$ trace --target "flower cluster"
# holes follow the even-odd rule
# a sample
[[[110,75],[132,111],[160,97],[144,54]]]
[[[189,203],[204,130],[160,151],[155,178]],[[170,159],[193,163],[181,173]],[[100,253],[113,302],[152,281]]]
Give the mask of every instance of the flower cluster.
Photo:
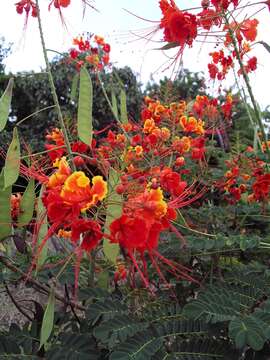
[[[52,162],[62,157],[67,154],[67,148],[66,148],[63,134],[61,130],[57,128],[53,128],[51,132],[46,135],[46,140],[49,141],[45,143],[45,147],[48,152],[49,157]],[[71,149],[73,153],[78,154],[72,159],[77,167],[81,167],[87,163],[87,158],[80,157],[80,154],[88,155],[90,151],[90,147],[84,143],[80,141],[73,141],[71,144]]]
[[[245,194],[244,199],[246,199],[250,202],[266,202],[269,200],[270,190],[270,175],[267,170],[267,164],[255,155],[252,148],[250,146],[247,150],[231,160],[226,162],[227,170],[222,180],[218,181],[218,187],[225,191],[225,198],[229,203],[233,204],[243,199],[242,194]]]
[[[162,274],[157,261],[163,261],[176,277],[190,279],[188,272],[179,265],[174,264],[159,254],[158,249],[161,231],[174,231],[183,244],[183,238],[173,223],[176,219],[178,209],[188,205],[201,197],[204,191],[198,184],[190,170],[190,163],[195,168],[204,166],[205,148],[205,124],[185,102],[181,101],[165,105],[154,99],[146,97],[139,122],[128,122],[120,126],[115,124],[107,132],[105,137],[93,139],[91,148],[77,141],[71,143],[71,148],[84,162],[84,171],[72,172],[65,159],[67,151],[61,130],[55,128],[46,136],[47,140],[46,147],[50,160],[57,169],[45,180],[46,186],[43,199],[51,226],[59,236],[68,238],[81,249],[89,251],[96,247],[103,236],[107,236],[110,242],[118,244],[140,274],[146,287],[149,284],[146,267],[141,268],[139,264],[145,262],[144,257],[147,252],[158,273]],[[92,186],[87,174],[94,161],[97,167],[106,177],[112,167],[119,178],[115,191],[123,200],[121,216],[112,220],[108,234],[104,235],[104,218],[96,221],[91,218],[93,207],[103,200],[107,192],[107,185],[101,176],[92,177]],[[110,205],[110,192],[106,204]]]
[[[234,59],[239,56],[242,61],[246,55],[251,51],[251,45],[256,39],[257,35],[257,31],[258,19],[247,19],[239,23],[234,22],[224,27],[224,31],[226,31],[225,39],[224,44],[224,49],[210,53],[210,55],[212,58],[212,62],[208,66],[210,77],[213,79],[223,80],[226,76],[230,69],[234,68]],[[254,56],[249,58],[243,66],[243,69],[241,68],[237,71],[239,75],[243,73],[243,70],[247,73],[251,72],[256,70],[257,66],[257,58]],[[237,41],[238,50],[238,54],[236,52],[233,45],[232,35],[233,33]],[[224,51],[227,51],[228,55],[226,57]]]
[[[36,18],[38,14],[38,9],[36,4],[35,1],[31,0],[21,0],[16,3],[15,4],[17,13],[20,14],[25,14],[25,28],[29,17],[30,13],[32,17]],[[50,11],[52,7],[56,8],[58,10],[62,23],[65,24],[65,21],[63,16],[62,9],[64,9],[70,6],[71,4],[71,0],[49,0],[48,10]],[[93,5],[91,4],[91,0],[81,0],[84,8],[87,5],[94,9],[95,9]]]
[[[176,5],[174,0],[160,0],[159,5],[163,16],[158,27],[163,30],[163,40],[169,43],[174,43],[182,48],[186,45],[191,46],[199,34],[200,29],[210,30],[214,26],[221,26],[222,22],[221,16],[221,12],[228,9],[231,4],[235,7],[238,5],[238,0],[229,0],[219,1],[215,0],[207,1],[202,1],[203,10],[197,14],[194,14],[188,11],[181,11]]]
[[[226,11],[234,12],[237,8],[239,4],[239,0],[202,0],[202,11],[196,12],[197,8],[187,11],[179,9],[174,0],[160,0],[159,5],[162,13],[162,17],[159,24],[159,28],[163,30],[163,40],[168,44],[163,49],[168,49],[172,47],[181,47],[176,56],[176,60],[182,54],[185,46],[192,46],[194,41],[200,36],[207,37],[212,30],[214,33],[210,35],[217,34],[217,43],[220,49],[210,53],[212,59],[208,66],[209,74],[211,79],[224,80],[230,70],[235,67],[235,60],[243,62],[237,71],[239,75],[255,71],[257,67],[257,58],[254,56],[249,56],[253,42],[256,40],[257,32],[258,20],[247,18],[241,21],[236,21],[234,16],[234,21],[230,23],[226,16]]]
[[[180,45],[178,46],[184,47],[184,45],[192,45],[193,41],[197,35],[197,25],[198,27],[196,16],[188,12],[182,11],[178,8],[173,0],[170,1],[170,3],[166,0],[161,0],[159,4],[162,12],[163,16],[160,23],[160,28],[163,29],[164,41],[171,43],[176,43]]]
[[[123,252],[131,261],[143,279],[145,286],[150,285],[145,265],[141,268],[140,264],[145,264],[145,257],[146,252],[158,273],[162,276],[157,260],[164,262],[176,277],[189,278],[188,272],[160,255],[158,251],[160,236],[163,231],[174,231],[183,244],[184,240],[177,228],[173,225],[177,217],[177,210],[196,201],[204,194],[205,190],[194,177],[194,169],[200,170],[205,164],[205,146],[209,130],[206,125],[213,126],[213,121],[223,113],[224,118],[230,118],[233,104],[232,98],[229,94],[223,103],[205,96],[197,96],[191,108],[184,100],[165,105],[158,101],[146,96],[139,121],[112,125],[104,137],[94,139],[91,147],[75,142],[71,144],[72,151],[82,155],[85,166],[96,164],[104,175],[108,177],[109,169],[113,168],[119,180],[114,190],[123,200],[121,216],[112,220],[108,236],[111,243],[118,243]],[[49,157],[59,169],[51,175],[44,198],[44,203],[47,209],[49,220],[53,223],[67,223],[59,231],[59,236],[70,237],[73,242],[77,242],[80,225],[88,234],[91,228],[99,227],[99,232],[94,231],[96,242],[86,237],[81,246],[89,251],[98,244],[104,224],[102,220],[94,227],[93,220],[82,219],[79,214],[95,204],[91,200],[92,192],[96,192],[96,177],[93,178],[93,186],[89,188],[89,181],[84,173],[80,171],[72,174],[63,157],[67,153],[62,133],[59,129],[54,129],[46,136],[49,142],[45,145],[49,153]],[[87,188],[78,189],[78,183],[83,184],[87,181]],[[73,204],[69,189],[75,188]],[[116,277],[123,280],[121,271]],[[103,189],[101,180],[98,176],[99,186]],[[100,201],[103,197],[95,197]],[[128,275],[132,277],[132,270]]]
[[[101,70],[109,64],[110,58],[110,45],[105,42],[104,38],[96,35],[90,34],[92,35],[88,35],[84,37],[82,36],[78,37],[73,40],[73,45],[75,45],[75,48],[73,48],[69,51],[69,55],[71,60],[76,62],[76,66],[78,70],[84,65],[90,65],[96,70]]]
[[[43,184],[44,188],[42,199],[44,207],[46,208],[48,219],[50,223],[50,228],[48,233],[39,247],[37,256],[45,245],[49,237],[57,233],[61,237],[70,238],[77,250],[84,250],[88,252],[95,248],[103,236],[102,228],[98,220],[93,220],[91,214],[97,206],[105,197],[107,193],[107,183],[102,176],[95,176],[91,179],[82,171],[72,171],[65,157],[55,159],[53,166],[55,169],[49,177],[39,169],[22,167],[22,173],[33,177]]]

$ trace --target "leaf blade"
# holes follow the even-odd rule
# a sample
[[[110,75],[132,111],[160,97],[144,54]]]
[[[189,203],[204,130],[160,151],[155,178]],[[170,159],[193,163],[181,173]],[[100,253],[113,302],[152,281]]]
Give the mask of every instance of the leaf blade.
[[[125,89],[121,89],[120,96],[120,115],[121,123],[123,124],[127,124],[128,122],[127,105],[127,101],[126,94],[124,90]]]
[[[22,197],[22,199],[20,205],[20,213],[18,217],[18,225],[21,226],[27,225],[31,220],[33,216],[35,200],[35,183],[34,179],[30,179],[30,180]]]
[[[41,225],[40,226],[38,230],[37,239],[37,246],[39,246],[42,242],[42,241],[47,234],[48,232],[48,226],[47,219],[46,210],[42,202],[42,196],[44,188],[42,187],[38,198],[37,205],[37,223]],[[48,243],[46,242],[37,258],[37,270],[39,270],[45,262],[47,257],[48,247]]]
[[[0,176],[0,240],[4,239],[5,238],[11,234],[11,228],[12,230],[11,223],[12,222],[11,215],[11,206],[10,202],[11,192],[11,187],[5,188],[4,187],[4,170],[2,169]]]
[[[41,329],[40,340],[40,348],[47,343],[47,341],[52,333],[54,321],[55,298],[55,296],[54,290],[52,287],[49,297],[45,312],[43,317]]]
[[[83,66],[80,72],[79,98],[78,105],[78,121],[77,126],[78,132],[78,136],[80,140],[90,146],[92,140],[93,132],[92,118],[93,96],[93,87],[92,83],[91,78],[87,70]]]
[[[14,79],[12,77],[9,81],[7,86],[1,98],[0,99],[0,131],[1,131],[5,128],[10,110],[12,96],[12,92],[14,83]]]
[[[113,220],[121,216],[122,212],[122,205],[123,201],[122,196],[116,193],[115,189],[119,182],[119,174],[111,167],[109,175],[109,181],[110,195],[107,197],[111,204],[108,204],[106,213],[105,232],[109,233],[110,224],[111,224]],[[115,264],[117,257],[119,253],[119,245],[110,243],[108,239],[105,238],[103,244],[103,250],[106,257],[110,261]]]
[[[13,131],[13,137],[8,149],[7,154],[5,161],[4,172],[4,184],[5,188],[6,188],[14,184],[17,180],[19,176],[20,162],[20,145],[18,133],[16,126]]]

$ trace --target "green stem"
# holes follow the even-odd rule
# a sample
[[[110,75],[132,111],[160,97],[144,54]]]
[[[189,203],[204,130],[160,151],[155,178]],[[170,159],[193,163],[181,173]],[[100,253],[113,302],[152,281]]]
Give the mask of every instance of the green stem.
[[[70,143],[64,121],[59,102],[52,74],[51,68],[47,54],[42,26],[41,18],[40,13],[39,0],[36,0],[37,13],[39,30],[43,52],[43,54],[46,66],[46,70],[48,75],[49,82],[53,99],[56,109],[57,114],[61,129],[63,133],[64,139],[68,154],[72,161],[73,157]],[[74,164],[73,161],[71,162],[71,167],[74,172],[76,169]]]
[[[16,125],[16,126],[20,126],[24,121],[46,110],[51,109],[55,107],[55,105],[51,105],[49,106],[48,106],[36,111],[35,112],[20,120]]]
[[[264,127],[261,117],[259,109],[255,99],[249,79],[247,73],[243,64],[235,36],[234,32],[233,31],[230,27],[228,19],[226,14],[224,14],[224,16],[225,22],[228,27],[228,29],[236,55],[246,86],[252,103],[256,121],[259,127],[262,134],[262,136],[266,146],[266,150],[269,158],[270,160],[270,150],[267,142],[267,138]]]
[[[128,140],[130,140],[129,136],[125,130],[122,126],[123,125],[118,116],[117,113],[115,113],[114,109],[110,100],[107,93],[101,78],[99,73],[97,73],[97,77],[103,93],[105,98],[116,121],[120,126],[120,127]]]
[[[108,96],[106,90],[104,86],[101,78],[99,73],[97,73],[97,77],[102,90],[104,96],[109,106],[111,111],[114,116],[115,120],[120,124],[122,125],[121,122],[118,117],[114,110],[114,109]]]

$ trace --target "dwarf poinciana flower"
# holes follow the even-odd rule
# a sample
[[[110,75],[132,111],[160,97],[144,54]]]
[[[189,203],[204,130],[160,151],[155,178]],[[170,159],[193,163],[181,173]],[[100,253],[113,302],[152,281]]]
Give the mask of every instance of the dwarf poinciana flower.
[[[197,134],[198,135],[203,135],[204,133],[204,124],[202,120],[201,119],[197,120],[195,117],[191,116],[190,117],[186,116],[182,116],[180,119],[180,124],[184,132],[188,132]]]
[[[21,13],[25,12],[27,19],[31,11],[31,16],[36,17],[37,17],[37,8],[35,2],[31,0],[20,0],[19,2],[15,4],[17,13],[19,14],[23,14]]]
[[[166,0],[160,0],[159,4],[162,12],[163,16],[160,23],[160,28],[164,30],[164,41],[171,43],[176,42],[179,46],[183,47],[186,45],[192,45],[193,42],[197,35],[197,25],[198,27],[196,16],[186,11],[182,11],[178,8],[173,0],[170,1]]]
[[[69,6],[71,2],[71,0],[54,0],[50,3],[49,7],[53,4],[55,8],[59,8],[61,7],[65,8]]]
[[[90,179],[81,171],[76,171],[72,173],[64,157],[55,164],[58,168],[49,178],[47,185],[48,188],[43,197],[44,204],[47,209],[49,218],[53,223],[63,221],[64,219],[69,220],[76,219],[80,214],[104,199],[107,193],[107,185],[101,176],[95,176],[92,180],[92,187],[90,184]]]
[[[177,207],[177,200],[171,204],[165,201],[162,189],[158,188],[145,191],[135,196],[130,197],[124,206],[123,213],[121,217],[113,221],[110,227],[110,234],[111,242],[118,243],[126,254],[131,260],[141,277],[146,287],[149,287],[149,282],[145,258],[145,254],[147,253],[152,263],[154,270],[155,268],[162,281],[167,282],[158,264],[160,262],[168,267],[168,271],[178,278],[183,278],[189,280],[193,280],[188,274],[190,270],[179,264],[176,264],[162,256],[157,250],[160,239],[160,233],[165,230],[170,230],[175,231],[177,235],[182,236],[170,222],[176,219],[175,205]],[[139,264],[141,260],[143,267],[142,269]],[[139,255],[139,261],[137,258]]]
[[[254,183],[252,187],[254,194],[254,198],[258,201],[263,201],[267,200],[269,196],[270,186],[270,174],[264,174],[256,177],[256,181]]]
[[[210,30],[214,25],[216,26],[220,26],[222,22],[222,20],[219,13],[213,10],[214,9],[210,9],[206,8],[208,9],[203,9],[203,11],[198,14],[198,25],[200,25],[203,29],[208,30]]]
[[[161,231],[169,229],[170,225],[170,220],[173,220],[177,217],[175,211],[168,206],[164,199],[162,190],[160,188],[149,190],[130,198],[125,205],[123,211],[123,215],[119,218],[114,220],[110,226],[110,234],[111,242],[119,244],[127,253],[140,273],[144,281],[146,286],[148,286],[147,274],[141,272],[135,259],[134,256],[137,251],[140,254],[143,261],[145,252],[148,252],[151,256],[158,254],[156,252]]]
[[[238,6],[239,0],[211,0],[211,4],[215,7],[217,11],[227,10],[231,4],[235,7]]]
[[[260,22],[256,19],[247,19],[239,23],[235,22],[232,22],[228,27],[227,24],[224,28],[225,31],[229,29],[234,33],[238,41],[240,46],[243,40],[244,39],[251,42],[255,41],[257,36],[257,27],[259,23]],[[230,31],[227,31],[226,35],[225,46],[228,47],[232,42]]]
[[[84,219],[78,219],[72,222],[71,227],[71,241],[75,244],[79,243],[79,246],[84,250],[88,252],[96,248],[103,236],[103,234],[101,230],[101,226],[95,221],[90,219]]]
[[[225,192],[225,198],[229,203],[233,204],[241,200],[243,192],[247,194],[247,198],[250,203],[255,201],[263,203],[269,200],[270,190],[270,175],[267,171],[266,163],[260,160],[256,155],[251,147],[248,147],[244,152],[237,156],[226,162],[228,169],[224,175],[225,176],[216,183],[217,188],[223,189]]]

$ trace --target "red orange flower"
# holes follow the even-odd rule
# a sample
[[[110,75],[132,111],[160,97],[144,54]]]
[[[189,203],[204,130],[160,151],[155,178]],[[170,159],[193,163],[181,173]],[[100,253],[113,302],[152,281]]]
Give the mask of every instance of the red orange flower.
[[[90,185],[90,179],[86,176],[84,172],[80,171],[76,171],[69,176],[65,181],[63,185],[60,193],[60,197],[62,198],[64,203],[71,206],[75,205],[79,206],[81,211],[84,211],[97,204],[98,201],[102,201],[105,197],[107,193],[107,184],[101,176],[96,176],[92,178],[92,188]]]
[[[173,0],[171,0],[169,5],[168,0],[159,0],[160,8],[162,12],[163,16],[160,23],[160,28],[164,30],[164,41],[171,43],[175,42],[179,44],[179,46],[184,47],[184,45],[192,45],[193,41],[197,35],[197,21],[196,16],[187,12],[184,12],[179,9],[178,8]]]
[[[95,248],[103,237],[103,233],[101,231],[101,226],[95,221],[88,219],[78,219],[72,222],[71,231],[71,241],[76,244],[79,242],[79,246],[84,250],[88,252],[89,252]]]

